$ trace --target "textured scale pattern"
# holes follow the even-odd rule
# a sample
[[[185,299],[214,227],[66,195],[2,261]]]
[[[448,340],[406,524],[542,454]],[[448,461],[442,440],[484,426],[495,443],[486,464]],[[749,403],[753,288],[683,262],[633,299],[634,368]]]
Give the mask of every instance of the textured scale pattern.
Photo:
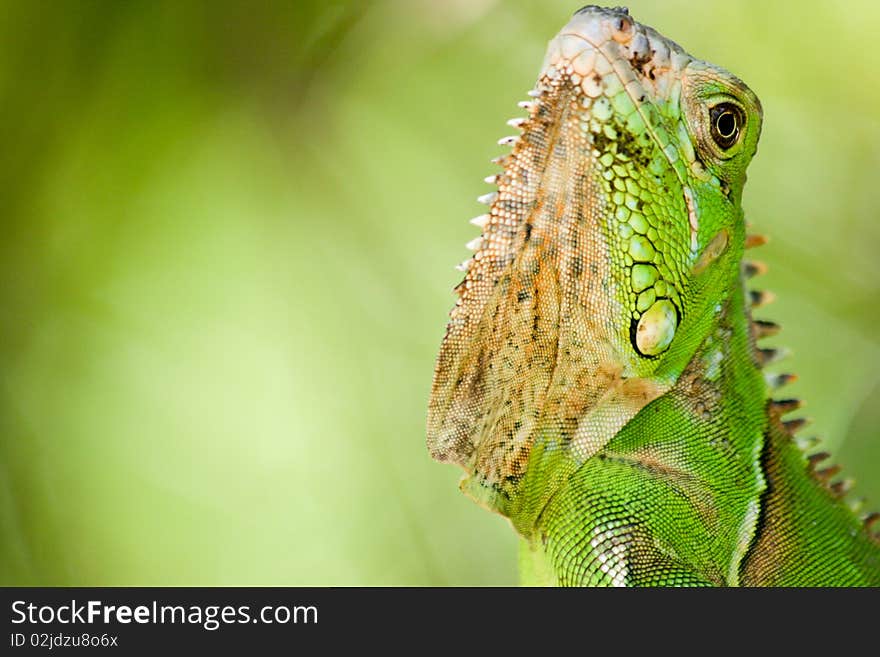
[[[762,371],[782,353],[758,347],[756,341],[779,330],[772,322],[751,320],[751,310],[771,301],[770,294],[746,290],[746,280],[764,271],[762,264],[742,262],[743,249],[762,244],[761,236],[746,236],[741,201],[746,169],[757,147],[763,110],[752,90],[726,71],[691,57],[680,46],[631,19],[626,10],[591,7],[580,9],[550,44],[535,88],[522,106],[529,116],[508,122],[522,133],[499,141],[512,151],[497,161],[503,171],[487,178],[498,190],[479,199],[489,210],[472,221],[483,233],[469,244],[474,256],[459,267],[465,272],[437,362],[428,413],[428,448],[435,458],[464,468],[463,490],[482,504],[508,517],[523,540],[523,570],[532,581],[568,585],[647,585],[880,584],[880,548],[875,537],[841,501],[845,487],[832,470],[815,470],[792,437],[802,421],[782,418],[798,404],[769,398],[790,376]]]

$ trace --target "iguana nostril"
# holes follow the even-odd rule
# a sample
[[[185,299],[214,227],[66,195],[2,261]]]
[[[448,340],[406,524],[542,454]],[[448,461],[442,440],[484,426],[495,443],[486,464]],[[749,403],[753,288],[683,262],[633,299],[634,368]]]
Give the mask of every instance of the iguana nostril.
[[[633,38],[633,21],[627,16],[623,16],[614,20],[612,38],[619,43],[626,44]]]

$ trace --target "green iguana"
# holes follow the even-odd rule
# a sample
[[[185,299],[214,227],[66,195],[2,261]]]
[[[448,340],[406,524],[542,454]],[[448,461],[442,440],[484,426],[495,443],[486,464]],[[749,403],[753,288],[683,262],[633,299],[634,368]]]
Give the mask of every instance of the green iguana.
[[[487,180],[499,188],[481,199],[490,212],[473,220],[483,234],[475,240],[436,365],[427,421],[428,447],[435,460],[459,464],[467,473],[461,488],[480,503],[506,516],[520,535],[523,583],[574,585],[880,585],[880,542],[869,527],[876,514],[861,519],[843,500],[846,484],[835,480],[836,469],[816,467],[823,455],[805,456],[793,434],[803,421],[782,418],[800,404],[795,400],[773,400],[770,395],[791,376],[765,374],[762,368],[777,355],[755,343],[778,329],[773,323],[751,319],[751,311],[768,298],[744,286],[763,266],[742,261],[744,249],[762,240],[746,235],[741,200],[748,165],[756,150],[763,116],[759,99],[742,81],[718,67],[690,57],[680,46],[631,19],[626,9],[589,6],[579,10],[550,44],[525,118],[511,121],[522,133],[502,140],[513,152],[497,160],[504,170]]]

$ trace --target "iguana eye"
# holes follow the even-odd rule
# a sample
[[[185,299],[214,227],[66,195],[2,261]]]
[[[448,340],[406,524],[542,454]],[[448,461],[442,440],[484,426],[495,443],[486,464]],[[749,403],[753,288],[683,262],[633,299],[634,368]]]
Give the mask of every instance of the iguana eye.
[[[738,140],[744,123],[744,115],[740,108],[730,103],[722,103],[710,108],[711,135],[716,144],[723,149],[731,148]]]

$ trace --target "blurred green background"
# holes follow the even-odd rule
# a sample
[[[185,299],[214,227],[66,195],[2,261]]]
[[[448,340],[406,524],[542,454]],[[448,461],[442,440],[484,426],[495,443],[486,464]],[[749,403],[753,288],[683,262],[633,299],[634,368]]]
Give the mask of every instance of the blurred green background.
[[[213,584],[515,584],[515,537],[503,519],[483,511],[457,491],[458,469],[431,462],[424,446],[424,419],[433,366],[463,256],[491,157],[537,73],[546,43],[579,5],[573,2],[415,1],[399,2],[182,3],[178,2],[3,2],[0,11],[0,188],[3,210],[0,268],[0,584],[114,585]],[[880,73],[880,6],[875,3],[761,2],[629,2],[632,13],[698,55],[738,73],[758,92],[767,113],[763,140],[746,189],[746,212],[754,227],[773,239],[760,255],[772,269],[762,282],[779,297],[762,315],[783,323],[781,342],[795,351],[783,368],[802,377],[788,392],[805,397],[815,428],[872,500],[880,503],[880,339],[880,221]]]

